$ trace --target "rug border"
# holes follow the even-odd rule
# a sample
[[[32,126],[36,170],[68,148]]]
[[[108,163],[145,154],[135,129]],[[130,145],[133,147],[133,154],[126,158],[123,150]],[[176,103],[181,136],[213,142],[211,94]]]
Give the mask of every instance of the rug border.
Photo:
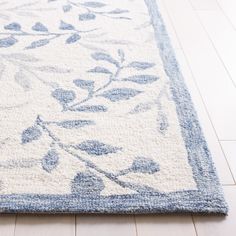
[[[170,80],[172,94],[176,104],[176,108],[181,128],[182,133],[188,153],[188,159],[193,171],[194,178],[198,186],[198,190],[174,192],[167,194],[158,193],[154,194],[137,194],[105,197],[103,196],[91,197],[90,199],[82,198],[72,194],[64,195],[17,194],[5,195],[0,195],[0,212],[5,213],[96,213],[104,213],[119,214],[124,213],[131,214],[160,213],[214,213],[227,214],[228,210],[214,165],[199,123],[197,115],[190,96],[181,73],[162,18],[155,0],[143,0],[146,4],[154,31],[157,45],[162,59],[165,71]]]

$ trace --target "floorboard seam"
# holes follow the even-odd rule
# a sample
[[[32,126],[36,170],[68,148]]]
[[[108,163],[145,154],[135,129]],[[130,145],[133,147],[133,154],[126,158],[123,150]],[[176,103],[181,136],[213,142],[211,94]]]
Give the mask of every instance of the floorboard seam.
[[[198,234],[197,229],[195,224],[194,217],[195,216],[191,215],[192,221],[194,228],[196,236],[198,236]]]
[[[203,98],[198,85],[196,81],[195,77],[192,70],[188,59],[186,55],[182,45],[181,40],[180,40],[175,27],[171,18],[168,10],[165,3],[164,2],[164,6],[166,10],[168,16],[170,20],[170,22],[176,34],[177,40],[178,40],[185,59],[188,67],[192,76],[193,80],[194,83],[199,95],[204,106],[205,111],[213,129],[219,144],[222,152],[224,156],[226,162],[232,178],[235,184],[236,184],[236,180],[234,178],[232,171],[230,167],[227,159],[224,152],[221,144],[217,133],[212,121],[206,105]]]

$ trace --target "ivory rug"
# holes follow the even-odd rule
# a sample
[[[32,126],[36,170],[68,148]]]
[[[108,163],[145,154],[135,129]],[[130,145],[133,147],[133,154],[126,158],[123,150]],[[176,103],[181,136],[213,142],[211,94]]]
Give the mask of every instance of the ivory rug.
[[[189,95],[180,72],[155,0],[37,0],[7,0],[0,3],[0,212],[88,213],[161,213],[180,212],[203,213],[227,213],[227,208],[211,158]]]

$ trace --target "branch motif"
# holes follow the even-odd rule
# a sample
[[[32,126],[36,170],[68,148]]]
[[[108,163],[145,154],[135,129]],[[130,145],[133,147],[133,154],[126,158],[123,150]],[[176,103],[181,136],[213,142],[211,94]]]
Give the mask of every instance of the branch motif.
[[[145,185],[141,185],[127,182],[120,179],[121,176],[131,173],[131,172],[138,173],[152,174],[159,171],[159,166],[151,159],[144,157],[136,157],[129,168],[122,170],[115,174],[102,169],[93,163],[92,159],[83,157],[83,153],[86,153],[90,156],[101,157],[105,155],[110,155],[122,151],[122,147],[115,147],[109,144],[106,144],[98,140],[86,140],[81,143],[74,145],[64,144],[50,129],[50,125],[55,125],[59,128],[70,129],[77,129],[92,125],[96,125],[94,121],[90,120],[76,120],[54,121],[44,121],[42,117],[38,116],[33,126],[28,128],[22,132],[22,144],[27,144],[40,139],[43,133],[50,137],[52,142],[49,150],[42,159],[42,168],[48,172],[52,172],[57,166],[60,158],[57,149],[62,149],[71,156],[76,158],[83,163],[88,169],[86,173],[78,173],[72,182],[72,192],[80,194],[85,193],[81,190],[84,189],[80,184],[85,181],[94,181],[85,187],[90,188],[94,182],[96,189],[100,184],[100,188],[96,191],[98,195],[104,188],[103,180],[98,176],[101,175],[105,177],[124,188],[132,190],[139,193],[146,192],[154,192],[155,190]],[[104,105],[87,105],[86,103],[98,97],[102,97],[112,102],[123,101],[128,100],[142,93],[142,91],[127,87],[109,88],[115,83],[119,83],[126,84],[135,83],[142,86],[156,82],[159,78],[155,76],[147,74],[139,74],[128,77],[121,78],[121,71],[127,69],[131,69],[138,71],[146,70],[155,66],[154,63],[135,61],[128,63],[126,60],[124,51],[120,49],[117,52],[119,60],[106,53],[96,52],[90,56],[96,61],[104,61],[109,63],[115,67],[114,72],[105,67],[96,66],[88,71],[88,73],[101,73],[108,76],[107,82],[99,88],[95,88],[95,84],[93,80],[86,80],[78,79],[73,81],[76,88],[87,90],[87,96],[80,101],[75,102],[76,96],[74,90],[66,90],[62,88],[56,88],[52,93],[52,97],[56,99],[62,106],[62,112],[105,112],[109,109]]]
[[[33,56],[21,53],[13,53],[11,54],[0,54],[0,68],[2,64],[2,69],[0,75],[0,81],[3,77],[3,73],[5,72],[6,68],[6,67],[3,62],[7,62],[10,63],[15,66],[18,67],[18,70],[14,77],[15,82],[27,92],[28,91],[32,89],[31,86],[31,80],[34,79],[38,80],[46,86],[51,87],[49,88],[55,89],[59,87],[59,84],[58,84],[54,82],[49,82],[45,80],[38,75],[38,72],[49,73],[66,74],[71,72],[71,70],[69,69],[61,68],[54,66],[37,66],[37,62],[40,60]]]
[[[96,28],[89,30],[85,30],[85,31],[77,29],[72,25],[63,21],[60,21],[60,23],[59,28],[60,32],[50,32],[47,27],[40,22],[36,22],[31,28],[33,32],[34,33],[23,31],[21,26],[18,22],[13,22],[9,24],[4,26],[4,29],[8,32],[4,32],[0,33],[0,36],[6,36],[8,37],[1,38],[0,41],[0,49],[1,47],[5,48],[10,47],[14,45],[18,42],[18,38],[21,37],[25,37],[29,36],[32,37],[41,38],[32,42],[24,49],[32,49],[45,46],[46,45],[50,43],[51,41],[63,36],[66,36],[65,44],[71,44],[81,40],[82,34],[84,34],[89,33],[97,30],[97,28]]]
[[[63,6],[63,11],[66,12],[67,12],[73,9],[74,8],[82,9],[86,11],[86,12],[79,15],[79,20],[82,21],[88,21],[96,19],[97,16],[106,17],[111,19],[126,20],[131,20],[131,18],[126,16],[123,15],[130,12],[129,11],[125,9],[121,9],[117,8],[110,10],[105,10],[107,11],[101,10],[99,11],[95,9],[103,9],[104,7],[108,7],[107,4],[100,2],[91,1],[80,3],[75,3],[74,1],[68,0],[66,5]]]

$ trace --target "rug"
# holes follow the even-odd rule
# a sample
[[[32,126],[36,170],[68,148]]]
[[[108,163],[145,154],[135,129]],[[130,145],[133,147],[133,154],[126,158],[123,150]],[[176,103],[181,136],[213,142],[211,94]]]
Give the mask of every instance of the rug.
[[[184,83],[155,0],[97,0],[93,1],[79,0],[12,0],[1,2],[0,19],[0,168],[0,212],[21,213],[43,212],[48,213],[186,213],[227,213],[227,208],[215,169],[188,92]]]

